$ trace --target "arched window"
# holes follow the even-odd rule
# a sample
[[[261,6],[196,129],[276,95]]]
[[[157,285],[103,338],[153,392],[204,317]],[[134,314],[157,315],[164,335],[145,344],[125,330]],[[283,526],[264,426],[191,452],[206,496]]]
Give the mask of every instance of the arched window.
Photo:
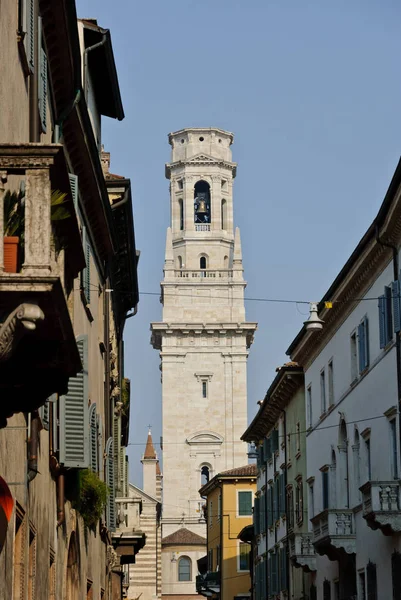
[[[359,489],[360,485],[361,485],[360,480],[360,443],[359,432],[355,427],[354,438],[354,443],[352,448],[353,452],[354,481],[355,501],[359,504],[361,497],[361,493]]]
[[[201,256],[200,259],[200,269],[206,269],[207,267],[207,258],[205,256]]]
[[[201,486],[202,486],[209,482],[210,476],[210,470],[208,466],[203,466],[201,469]]]
[[[194,222],[200,224],[210,224],[211,220],[210,186],[206,181],[200,180],[195,184],[194,191]]]
[[[221,228],[224,230],[226,230],[227,226],[227,204],[225,199],[224,198],[221,202]]]
[[[191,573],[191,559],[188,557],[184,556],[179,559],[178,564],[178,581],[190,581],[192,580]]]
[[[184,217],[183,200],[181,199],[178,200],[179,208],[179,222],[180,230],[183,230],[184,228]]]
[[[330,470],[330,508],[336,508],[337,501],[336,497],[337,487],[337,474],[336,455],[334,449],[332,451]]]
[[[177,265],[180,270],[182,267],[182,258],[183,257],[179,256],[177,258]]]
[[[228,256],[224,256],[224,269],[228,269],[229,267],[229,260]]]
[[[349,478],[348,455],[348,448],[347,427],[344,419],[342,417],[339,427],[339,446],[338,444],[339,456],[338,464],[339,472],[339,497],[336,498],[340,503],[337,508],[349,508]]]

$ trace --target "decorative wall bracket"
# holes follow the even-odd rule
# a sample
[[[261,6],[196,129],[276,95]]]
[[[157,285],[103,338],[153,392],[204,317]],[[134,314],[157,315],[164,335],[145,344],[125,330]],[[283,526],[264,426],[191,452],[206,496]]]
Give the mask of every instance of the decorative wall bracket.
[[[20,305],[11,313],[0,327],[0,363],[8,360],[12,355],[18,343],[24,335],[36,329],[37,323],[44,320],[44,314],[38,305],[34,304],[24,304]]]

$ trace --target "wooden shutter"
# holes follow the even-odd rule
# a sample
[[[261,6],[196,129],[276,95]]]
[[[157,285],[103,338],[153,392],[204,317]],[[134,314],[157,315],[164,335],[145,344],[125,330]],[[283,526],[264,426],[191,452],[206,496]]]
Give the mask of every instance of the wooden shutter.
[[[365,360],[364,356],[365,340],[365,335],[364,326],[362,322],[358,327],[358,348],[359,370],[360,374],[364,369]]]
[[[88,398],[88,337],[85,335],[77,338],[77,344],[81,360],[84,369],[74,377],[70,377],[68,387],[68,391],[67,395],[60,397],[60,463],[66,467],[75,468],[87,468],[89,465],[89,431]]]
[[[286,511],[285,512],[286,505],[285,507],[286,502],[285,489],[285,478],[284,473],[281,473],[279,477],[279,507],[279,515],[285,515]]]
[[[392,315],[392,291],[390,286],[385,286],[384,290],[385,302],[385,306],[386,328],[386,344],[391,340],[393,336]]]
[[[380,296],[378,300],[379,314],[379,324],[380,344],[380,348],[384,348],[386,345],[386,339],[385,326],[386,322],[385,315],[385,298],[383,294],[382,296]]]
[[[102,420],[100,415],[97,415],[97,440],[98,456],[99,476],[102,480],[104,477],[104,456],[103,435]]]
[[[276,429],[274,429],[271,435],[271,450],[273,454],[278,450],[278,430]]]
[[[96,403],[94,403],[90,406],[89,413],[90,441],[90,465],[92,470],[97,473],[99,469],[98,466],[98,445],[97,434],[98,428],[96,410]]]
[[[121,417],[115,415],[113,419],[113,433],[114,449],[115,471],[115,480],[116,488],[120,490],[120,461],[121,439]]]
[[[397,333],[401,331],[401,309],[400,288],[400,281],[398,280],[391,283],[392,290],[393,312],[394,329],[393,331]]]
[[[287,557],[286,548],[284,545],[284,547],[280,549],[280,590],[283,591],[287,590]]]
[[[113,439],[111,436],[107,441],[105,450],[106,456],[106,483],[108,487],[109,493],[107,505],[107,525],[110,530],[114,530],[116,526],[115,497],[115,485],[114,462],[114,446]]]
[[[253,518],[254,527],[255,535],[259,535],[261,533],[260,524],[260,501],[259,497],[255,497],[254,503]]]
[[[119,464],[119,478],[120,484],[119,489],[122,496],[126,495],[125,494],[125,459],[126,451],[124,447],[120,447]]]
[[[23,0],[24,4],[24,19],[25,35],[24,42],[26,55],[28,64],[31,72],[34,72],[35,66],[35,0]]]
[[[273,524],[273,500],[272,495],[273,491],[272,487],[269,487],[267,491],[267,520],[268,528],[271,528]]]
[[[69,175],[69,179],[71,191],[71,195],[75,209],[77,210],[78,208],[78,176],[75,175],[70,173]]]
[[[90,301],[90,264],[91,250],[88,237],[87,231],[84,225],[82,228],[82,239],[84,254],[85,256],[86,266],[81,272],[81,288],[84,293],[86,301],[89,305]]]
[[[238,514],[241,516],[251,515],[252,513],[252,492],[249,492],[246,491],[242,492],[238,492],[238,499],[239,507]]]
[[[278,554],[275,553],[271,554],[271,566],[270,575],[272,582],[272,587],[271,592],[273,596],[277,594],[278,594],[279,590],[278,589],[278,582],[277,555]]]

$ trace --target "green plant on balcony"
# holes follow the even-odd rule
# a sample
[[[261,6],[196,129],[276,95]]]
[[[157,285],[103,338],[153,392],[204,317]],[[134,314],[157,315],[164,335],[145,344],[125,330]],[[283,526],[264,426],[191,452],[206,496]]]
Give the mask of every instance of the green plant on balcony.
[[[130,393],[130,381],[127,377],[122,379],[121,393],[122,411],[125,416],[129,415]]]
[[[96,473],[89,469],[79,471],[79,491],[73,505],[78,510],[82,517],[85,525],[90,530],[95,531],[96,526],[103,513],[107,503],[109,492],[107,485],[101,480]]]

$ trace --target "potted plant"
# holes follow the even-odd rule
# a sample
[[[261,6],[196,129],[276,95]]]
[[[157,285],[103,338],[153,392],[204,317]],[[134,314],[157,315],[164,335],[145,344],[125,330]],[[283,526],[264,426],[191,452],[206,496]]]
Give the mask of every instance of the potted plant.
[[[4,198],[4,271],[12,273],[16,273],[22,258],[23,245],[24,239],[24,196],[23,192],[14,192],[6,191]],[[51,222],[60,221],[69,218],[71,215],[69,210],[65,207],[65,203],[68,202],[67,194],[63,193],[58,190],[53,190],[51,196]],[[56,250],[59,251],[65,244],[65,240],[57,240]]]
[[[18,263],[20,246],[23,236],[23,227],[24,221],[23,208],[21,194],[14,192],[6,191],[4,198],[4,270],[7,272],[16,273],[18,268]]]

